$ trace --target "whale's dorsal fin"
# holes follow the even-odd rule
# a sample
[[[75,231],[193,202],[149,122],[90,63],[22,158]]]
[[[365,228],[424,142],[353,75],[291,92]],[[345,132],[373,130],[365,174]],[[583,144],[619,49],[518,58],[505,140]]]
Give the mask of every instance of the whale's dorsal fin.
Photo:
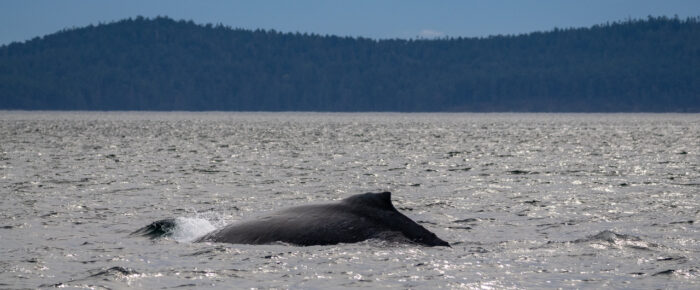
[[[382,192],[380,193],[368,193],[355,195],[347,198],[343,200],[343,202],[358,206],[371,207],[386,210],[395,210],[395,209],[391,201],[391,192]]]

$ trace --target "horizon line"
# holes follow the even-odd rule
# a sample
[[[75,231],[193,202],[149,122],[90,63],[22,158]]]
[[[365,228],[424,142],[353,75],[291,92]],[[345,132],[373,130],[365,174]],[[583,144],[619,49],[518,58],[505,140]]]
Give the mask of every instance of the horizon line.
[[[397,37],[389,38],[377,38],[362,36],[358,36],[331,34],[323,34],[312,32],[290,31],[283,31],[274,29],[237,27],[226,25],[221,22],[216,23],[206,22],[196,22],[192,19],[186,19],[182,18],[178,19],[165,15],[159,15],[151,17],[141,15],[103,22],[93,23],[81,26],[77,26],[65,27],[50,33],[39,35],[23,40],[6,43],[0,43],[0,48],[16,44],[22,44],[56,34],[66,32],[92,27],[96,27],[109,25],[127,21],[135,21],[142,20],[153,21],[163,19],[178,22],[182,22],[192,24],[200,27],[215,28],[222,28],[235,31],[243,31],[256,32],[261,31],[267,33],[277,33],[285,35],[299,35],[321,37],[329,37],[348,38],[356,40],[389,41],[434,41],[449,40],[472,39],[486,39],[504,37],[513,37],[526,36],[534,34],[597,28],[617,25],[621,25],[652,20],[662,20],[686,22],[700,22],[700,15],[680,18],[677,14],[671,17],[664,15],[657,16],[649,15],[645,18],[636,18],[628,17],[624,19],[610,21],[586,26],[554,27],[547,30],[537,30],[528,32],[501,34],[492,34],[484,36],[457,36],[443,35],[432,37],[422,37],[418,35],[408,38]]]

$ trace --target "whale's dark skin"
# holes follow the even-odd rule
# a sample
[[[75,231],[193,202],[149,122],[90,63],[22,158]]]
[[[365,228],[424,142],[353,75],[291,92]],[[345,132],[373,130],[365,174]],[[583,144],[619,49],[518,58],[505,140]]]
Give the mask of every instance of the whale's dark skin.
[[[447,242],[443,241],[434,234],[396,210],[391,201],[391,195],[388,191],[380,193],[367,193],[352,196],[334,203],[298,206],[275,212],[257,219],[233,224],[212,232],[196,240],[198,242],[215,242],[239,244],[267,244],[280,242],[303,246],[320,245],[331,245],[341,243],[353,243],[375,238],[381,239],[390,236],[403,236],[411,242],[427,246],[450,246]]]

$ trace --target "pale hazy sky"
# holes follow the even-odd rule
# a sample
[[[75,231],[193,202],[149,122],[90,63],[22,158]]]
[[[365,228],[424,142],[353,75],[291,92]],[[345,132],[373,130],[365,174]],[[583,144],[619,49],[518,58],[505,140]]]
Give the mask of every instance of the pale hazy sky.
[[[462,36],[469,37],[499,34],[514,34],[570,27],[584,27],[611,21],[651,16],[700,16],[700,0],[504,0],[462,1],[364,0],[320,1],[316,0],[276,1],[250,1],[122,0],[116,1],[94,0],[0,0],[0,45],[53,33],[64,28],[77,27],[113,21],[140,15],[149,17],[166,16],[176,19],[192,20],[197,23],[220,23],[233,27],[253,29],[273,29],[286,32],[302,32],[376,38],[405,38],[445,36]]]

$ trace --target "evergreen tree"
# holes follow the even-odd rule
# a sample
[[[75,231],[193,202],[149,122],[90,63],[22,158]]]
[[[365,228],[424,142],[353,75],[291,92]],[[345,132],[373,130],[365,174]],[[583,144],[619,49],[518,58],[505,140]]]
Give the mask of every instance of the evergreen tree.
[[[650,17],[644,20],[630,20],[586,28],[564,29],[513,36],[497,36],[482,38],[409,39],[378,40],[258,30],[235,29],[219,25],[197,25],[190,21],[176,21],[162,17],[152,19],[138,18],[68,30],[20,43],[14,43],[0,47],[0,109],[83,110],[157,110],[314,111],[446,111],[625,112],[649,111],[700,112],[700,25],[697,18]]]

